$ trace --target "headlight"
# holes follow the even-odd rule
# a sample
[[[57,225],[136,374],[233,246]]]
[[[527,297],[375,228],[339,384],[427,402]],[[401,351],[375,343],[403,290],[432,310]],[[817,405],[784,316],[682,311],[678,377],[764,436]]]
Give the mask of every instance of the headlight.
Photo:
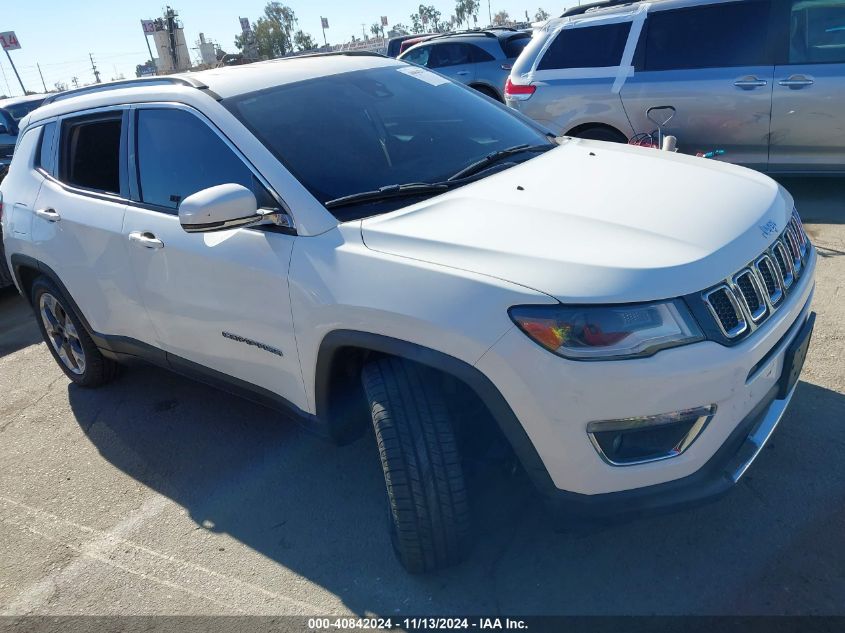
[[[664,348],[679,346],[703,340],[703,335],[685,305],[679,299],[644,304],[567,306],[563,305],[531,306],[515,306],[509,310],[510,317],[522,331],[543,347],[563,357],[578,360],[622,359],[649,356]]]

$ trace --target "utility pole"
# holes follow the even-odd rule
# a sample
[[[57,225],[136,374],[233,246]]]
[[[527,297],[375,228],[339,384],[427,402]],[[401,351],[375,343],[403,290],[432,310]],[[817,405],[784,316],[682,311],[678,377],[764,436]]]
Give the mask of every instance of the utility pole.
[[[17,78],[22,90],[23,95],[27,94],[26,90],[24,86],[16,68],[9,53],[8,48],[4,48],[4,52],[6,53],[8,60]]]
[[[40,68],[40,63],[37,62],[37,66],[44,90],[45,94],[47,91],[46,84],[44,80],[43,74]]]
[[[100,73],[97,68],[95,62],[94,62],[92,53],[89,52],[89,58],[91,62],[93,73],[95,77],[95,81],[97,84],[101,83],[100,77]]]
[[[490,0],[488,0],[488,14],[489,24],[492,25],[492,16]]]

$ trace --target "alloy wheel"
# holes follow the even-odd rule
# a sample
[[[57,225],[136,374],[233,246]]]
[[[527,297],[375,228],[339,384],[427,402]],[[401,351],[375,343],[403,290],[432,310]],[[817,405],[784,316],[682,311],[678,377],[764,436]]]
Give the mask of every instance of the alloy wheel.
[[[67,312],[59,301],[50,292],[46,292],[41,295],[39,302],[39,309],[41,317],[48,339],[56,353],[67,369],[80,376],[85,372],[86,364],[85,354],[76,328]]]

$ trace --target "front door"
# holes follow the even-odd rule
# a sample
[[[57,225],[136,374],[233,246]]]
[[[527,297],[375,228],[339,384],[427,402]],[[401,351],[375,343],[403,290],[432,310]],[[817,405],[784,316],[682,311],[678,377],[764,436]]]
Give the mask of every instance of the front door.
[[[768,39],[770,4],[767,0],[747,0],[740,2],[661,10],[657,3],[649,13],[636,54],[635,73],[625,81],[621,93],[624,106],[632,126],[637,133],[650,132],[656,127],[645,115],[652,106],[670,105],[676,108],[675,117],[668,126],[668,133],[677,136],[679,151],[691,154],[720,149],[725,151],[724,160],[763,170],[767,168],[773,69]]]
[[[845,0],[787,0],[779,5],[780,39],[780,58],[774,74],[770,160],[770,172],[845,172]]]
[[[130,259],[146,306],[155,327],[156,345],[175,357],[172,362],[193,364],[284,397],[299,407],[307,407],[293,331],[287,276],[295,236],[268,229],[248,228],[209,233],[185,233],[176,215],[179,202],[192,193],[218,184],[237,183],[253,189],[260,207],[278,205],[244,160],[203,116],[189,108],[178,106],[148,106],[133,111],[138,181],[137,204],[128,209],[122,231],[130,247]]]

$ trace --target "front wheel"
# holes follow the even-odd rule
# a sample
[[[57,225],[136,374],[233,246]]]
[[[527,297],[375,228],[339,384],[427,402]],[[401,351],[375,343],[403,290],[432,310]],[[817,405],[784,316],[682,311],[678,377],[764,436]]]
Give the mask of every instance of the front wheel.
[[[423,366],[396,357],[382,357],[367,363],[362,370],[362,382],[370,409],[386,484],[389,504],[392,542],[397,556],[407,570],[414,573],[426,572],[458,563],[466,553],[470,528],[470,516],[462,464],[453,423],[440,390],[436,374]]]

